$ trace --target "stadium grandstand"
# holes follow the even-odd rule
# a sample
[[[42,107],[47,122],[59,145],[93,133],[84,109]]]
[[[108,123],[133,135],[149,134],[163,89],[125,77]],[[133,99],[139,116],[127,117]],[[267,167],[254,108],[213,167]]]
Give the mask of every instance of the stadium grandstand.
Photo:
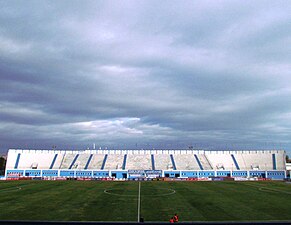
[[[120,180],[165,178],[174,179],[204,179],[216,177],[230,177],[236,180],[251,179],[260,179],[283,180],[286,176],[286,164],[285,160],[286,154],[284,150],[255,150],[225,151],[187,150],[91,150],[35,150],[9,149],[8,152],[5,176],[6,179],[30,178],[49,179],[65,178],[73,179],[77,178],[92,179],[116,179]]]

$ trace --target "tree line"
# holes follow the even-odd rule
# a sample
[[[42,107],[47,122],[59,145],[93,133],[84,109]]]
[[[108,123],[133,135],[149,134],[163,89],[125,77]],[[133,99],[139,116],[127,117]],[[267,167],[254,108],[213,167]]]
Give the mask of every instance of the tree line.
[[[5,174],[5,170],[6,162],[7,161],[5,157],[4,159],[3,155],[1,158],[0,156],[0,176]]]

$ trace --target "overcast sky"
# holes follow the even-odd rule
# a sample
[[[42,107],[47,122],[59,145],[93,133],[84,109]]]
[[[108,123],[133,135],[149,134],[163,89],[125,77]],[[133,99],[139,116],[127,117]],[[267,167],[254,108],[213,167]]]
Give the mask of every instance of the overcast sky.
[[[10,148],[50,149],[55,145],[57,149],[78,149],[93,148],[93,143],[104,148],[186,148],[191,145],[195,148],[212,149],[284,149],[291,154],[291,1],[221,1],[217,0],[209,1],[61,1],[26,1],[0,0],[0,151],[5,152]]]

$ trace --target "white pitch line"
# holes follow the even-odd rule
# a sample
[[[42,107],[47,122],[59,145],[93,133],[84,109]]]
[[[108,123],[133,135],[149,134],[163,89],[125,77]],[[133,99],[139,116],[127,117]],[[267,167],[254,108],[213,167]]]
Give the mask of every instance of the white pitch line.
[[[141,200],[140,202],[141,194],[141,183],[139,180],[138,198],[138,219],[137,221],[139,224],[140,220],[140,206]]]
[[[282,190],[275,189],[266,187],[261,187],[257,185],[249,184],[245,184],[249,186],[258,188],[259,191],[266,192],[271,192],[269,191],[273,192],[282,193],[288,194],[291,194],[291,192],[286,191]]]

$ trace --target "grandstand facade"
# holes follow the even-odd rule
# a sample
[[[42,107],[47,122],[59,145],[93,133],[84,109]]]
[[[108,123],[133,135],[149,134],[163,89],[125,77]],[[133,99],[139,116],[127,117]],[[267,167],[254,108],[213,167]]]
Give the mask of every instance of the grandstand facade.
[[[91,178],[135,179],[142,179],[164,177],[185,179],[194,178],[225,177],[231,177],[239,179],[262,178],[277,180],[281,180],[286,178],[286,174],[285,151],[281,150],[217,151],[195,150],[83,150],[79,151],[65,150],[33,150],[9,149],[7,159],[6,170],[5,175],[6,179],[12,179],[22,177],[53,179],[56,178]]]

